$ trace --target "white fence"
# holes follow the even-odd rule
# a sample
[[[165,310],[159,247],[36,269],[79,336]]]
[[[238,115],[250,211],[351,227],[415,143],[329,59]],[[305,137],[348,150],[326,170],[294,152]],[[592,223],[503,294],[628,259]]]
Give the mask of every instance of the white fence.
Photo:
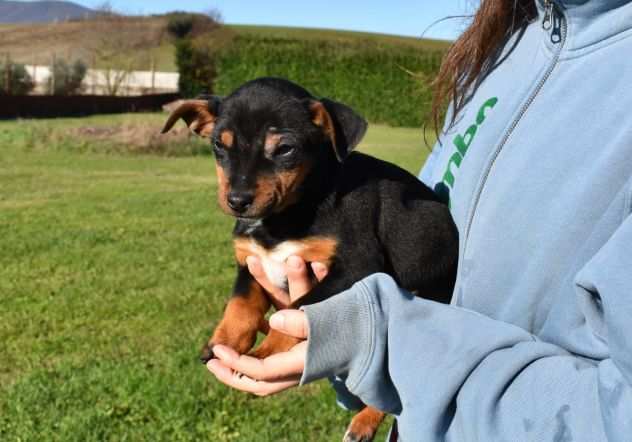
[[[179,73],[148,71],[131,71],[103,70],[89,69],[83,81],[84,93],[102,95],[121,95],[136,95],[148,93],[159,93],[178,92]],[[50,66],[25,65],[36,86],[35,92],[44,93],[51,74]]]

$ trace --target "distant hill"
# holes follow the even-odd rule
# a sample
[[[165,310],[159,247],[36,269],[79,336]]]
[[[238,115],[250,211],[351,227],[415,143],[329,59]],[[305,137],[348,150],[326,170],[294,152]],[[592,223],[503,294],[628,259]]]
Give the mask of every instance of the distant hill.
[[[104,18],[65,22],[29,24],[0,24],[0,60],[8,55],[15,61],[31,64],[50,64],[52,54],[71,59],[79,58],[91,63],[94,57],[90,49],[100,39],[106,38],[112,27]],[[345,42],[370,41],[401,47],[412,47],[421,50],[446,50],[451,43],[446,41],[387,35],[335,30],[243,25],[224,25],[223,30],[234,35],[255,36],[265,39],[272,39]],[[138,42],[133,51],[139,54],[151,55],[157,70],[175,72],[174,48],[165,31],[168,19],[164,16],[137,17],[125,17],[123,23],[118,23],[118,34],[125,35],[129,40]],[[152,63],[139,61],[138,69],[150,69]],[[17,2],[0,1],[0,5]]]
[[[8,24],[27,23],[44,23],[64,21],[70,19],[85,18],[94,15],[95,11],[77,4],[65,1],[32,1],[34,2],[0,0],[0,23]]]

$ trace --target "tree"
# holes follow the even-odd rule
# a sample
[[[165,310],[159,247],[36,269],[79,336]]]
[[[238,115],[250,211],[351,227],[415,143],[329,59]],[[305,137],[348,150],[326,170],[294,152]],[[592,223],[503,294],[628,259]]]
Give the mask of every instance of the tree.
[[[191,97],[204,93],[212,93],[213,85],[216,75],[215,54],[225,33],[223,32],[219,22],[221,15],[215,10],[211,10],[206,15],[177,12],[170,15],[166,31],[173,37],[176,53],[176,64],[180,76],[178,84],[180,93],[184,96]]]
[[[82,90],[82,83],[87,72],[87,65],[78,59],[72,64],[67,63],[64,59],[56,59],[51,67],[51,75],[48,80],[47,87],[48,93],[52,95],[71,95],[80,93]]]
[[[208,33],[216,29],[220,26],[220,15],[216,12],[210,12],[206,15],[176,11],[168,14],[167,32],[176,40],[187,38],[194,38]]]
[[[110,95],[119,95],[122,91],[125,84],[134,70],[139,70],[143,67],[149,65],[150,52],[146,49],[160,39],[159,31],[152,28],[148,28],[139,33],[139,22],[128,17],[116,15],[108,15],[94,21],[91,28],[92,36],[89,40],[89,48],[94,57],[98,67],[103,73],[106,93]]]
[[[0,64],[0,95],[27,95],[32,91],[35,85],[30,75],[23,64],[13,63],[9,58],[7,60]]]

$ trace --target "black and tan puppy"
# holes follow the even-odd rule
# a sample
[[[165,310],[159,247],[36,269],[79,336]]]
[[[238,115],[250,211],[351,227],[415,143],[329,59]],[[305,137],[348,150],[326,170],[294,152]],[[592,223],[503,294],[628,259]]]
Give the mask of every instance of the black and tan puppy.
[[[322,262],[330,266],[327,277],[291,307],[318,302],[349,288],[354,282],[376,272],[387,272],[403,287],[423,297],[449,303],[453,287],[458,251],[457,232],[447,207],[439,202],[432,191],[409,173],[393,165],[360,153],[350,153],[366,132],[367,123],[348,106],[326,99],[317,99],[299,86],[283,79],[261,78],[245,84],[227,97],[187,101],[172,113],[162,132],[168,131],[181,117],[195,133],[211,139],[215,153],[220,207],[237,219],[233,234],[238,271],[233,294],[226,307],[224,316],[200,357],[206,362],[212,357],[212,347],[218,343],[230,346],[240,353],[248,352],[254,345],[258,331],[267,332],[265,315],[271,305],[268,295],[251,276],[246,266],[246,256],[258,256],[270,281],[285,288],[284,261],[291,255],[301,256],[306,262]],[[367,406],[353,420],[345,437],[347,441],[371,440],[384,415]],[[298,342],[293,338],[271,331],[254,354],[260,357],[287,350]]]

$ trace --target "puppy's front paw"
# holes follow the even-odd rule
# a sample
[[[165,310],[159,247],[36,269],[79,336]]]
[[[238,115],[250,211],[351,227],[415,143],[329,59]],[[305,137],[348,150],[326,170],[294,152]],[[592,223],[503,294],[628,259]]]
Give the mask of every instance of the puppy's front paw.
[[[199,358],[201,362],[205,364],[210,360],[214,358],[213,349],[214,345],[224,345],[233,349],[240,354],[244,354],[252,348],[256,340],[258,327],[236,327],[234,321],[230,326],[222,321],[217,328],[208,343],[202,347]]]
[[[259,347],[251,352],[250,355],[259,359],[263,359],[273,354],[289,351],[294,346],[301,342],[301,339],[289,336],[272,329],[270,331]]]
[[[215,345],[209,342],[203,346],[200,352],[199,359],[203,364],[205,364],[209,361],[214,358],[214,354],[212,350],[213,345]]]

